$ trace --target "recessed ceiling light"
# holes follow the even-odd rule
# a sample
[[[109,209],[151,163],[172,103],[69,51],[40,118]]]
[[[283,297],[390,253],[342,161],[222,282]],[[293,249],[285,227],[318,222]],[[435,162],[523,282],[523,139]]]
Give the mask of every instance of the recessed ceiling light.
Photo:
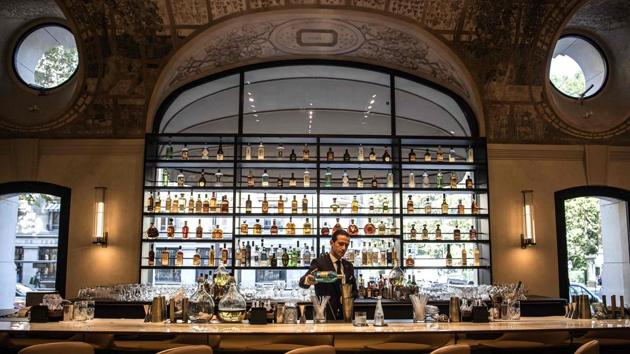
[[[258,117],[258,114],[254,114],[254,117]]]
[[[452,134],[455,134],[455,132],[453,131],[448,131]]]
[[[253,105],[249,105],[253,108],[255,108],[255,105],[251,104]]]
[[[376,94],[374,94],[373,93],[372,98],[375,98],[376,96]]]
[[[374,104],[375,100],[373,98],[370,102],[370,104]]]
[[[249,100],[250,102],[254,102],[254,98],[252,97],[250,97]]]
[[[366,108],[371,109],[372,109],[372,106],[371,105]]]
[[[308,104],[311,106],[313,106],[313,103],[311,102]]]
[[[253,94],[251,92],[247,92],[247,94],[251,96]]]

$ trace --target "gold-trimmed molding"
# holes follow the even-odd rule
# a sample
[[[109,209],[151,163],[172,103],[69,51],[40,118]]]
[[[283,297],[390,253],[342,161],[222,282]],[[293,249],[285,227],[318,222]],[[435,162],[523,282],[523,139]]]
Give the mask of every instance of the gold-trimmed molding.
[[[584,161],[584,146],[580,145],[549,145],[527,144],[487,144],[488,154],[488,160],[545,160],[568,161]]]

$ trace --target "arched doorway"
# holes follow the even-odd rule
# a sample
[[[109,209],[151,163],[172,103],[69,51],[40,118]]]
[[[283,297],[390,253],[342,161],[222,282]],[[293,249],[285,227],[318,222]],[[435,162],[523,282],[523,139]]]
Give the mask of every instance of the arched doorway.
[[[556,224],[558,248],[558,267],[560,286],[560,296],[569,299],[571,295],[589,294],[592,301],[598,301],[604,295],[630,295],[630,236],[628,229],[630,222],[630,191],[604,186],[586,186],[566,189],[555,193]]]
[[[61,296],[65,295],[70,201],[71,189],[61,186],[44,182],[27,181],[0,184],[0,215],[2,220],[0,240],[3,244],[0,271],[4,292],[0,294],[0,308],[8,308],[12,303],[19,306],[24,301],[25,293],[31,291],[57,291]]]

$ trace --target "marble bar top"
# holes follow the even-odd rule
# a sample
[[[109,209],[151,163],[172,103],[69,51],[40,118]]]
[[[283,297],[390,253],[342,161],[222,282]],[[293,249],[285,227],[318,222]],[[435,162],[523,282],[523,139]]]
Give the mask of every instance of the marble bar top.
[[[550,331],[557,330],[576,331],[618,329],[630,329],[630,319],[618,320],[582,320],[566,319],[561,316],[552,316],[548,317],[523,317],[520,321],[480,323],[463,322],[459,323],[413,323],[409,321],[390,321],[383,327],[374,327],[371,320],[368,327],[356,327],[349,323],[337,323],[315,324],[309,321],[305,324],[281,324],[251,325],[245,322],[236,324],[219,323],[201,324],[182,324],[146,323],[138,319],[98,319],[82,322],[77,321],[67,322],[32,323],[25,321],[14,321],[0,322],[0,332],[12,332],[33,333],[37,332],[76,333],[87,332],[91,333],[136,334],[192,334],[196,333],[203,334],[330,334],[419,333],[424,332],[457,333],[528,331]]]

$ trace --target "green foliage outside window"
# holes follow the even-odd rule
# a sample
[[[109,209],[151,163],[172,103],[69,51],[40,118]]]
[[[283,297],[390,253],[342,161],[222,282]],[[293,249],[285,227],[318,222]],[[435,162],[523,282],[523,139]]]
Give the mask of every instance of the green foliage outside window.
[[[556,88],[565,94],[572,97],[579,97],[586,90],[585,83],[585,79],[583,74],[580,70],[579,72],[575,72],[572,76],[566,75],[551,74],[550,79]]]
[[[56,46],[45,52],[35,68],[34,80],[37,85],[43,88],[50,88],[58,86],[70,78],[78,66],[78,53],[76,48],[67,48],[63,46]]]
[[[587,257],[591,257],[596,255],[602,243],[601,235],[600,212],[599,202],[597,198],[574,198],[565,202],[565,213],[567,236],[567,247],[570,273],[577,271],[584,273],[587,269]]]

